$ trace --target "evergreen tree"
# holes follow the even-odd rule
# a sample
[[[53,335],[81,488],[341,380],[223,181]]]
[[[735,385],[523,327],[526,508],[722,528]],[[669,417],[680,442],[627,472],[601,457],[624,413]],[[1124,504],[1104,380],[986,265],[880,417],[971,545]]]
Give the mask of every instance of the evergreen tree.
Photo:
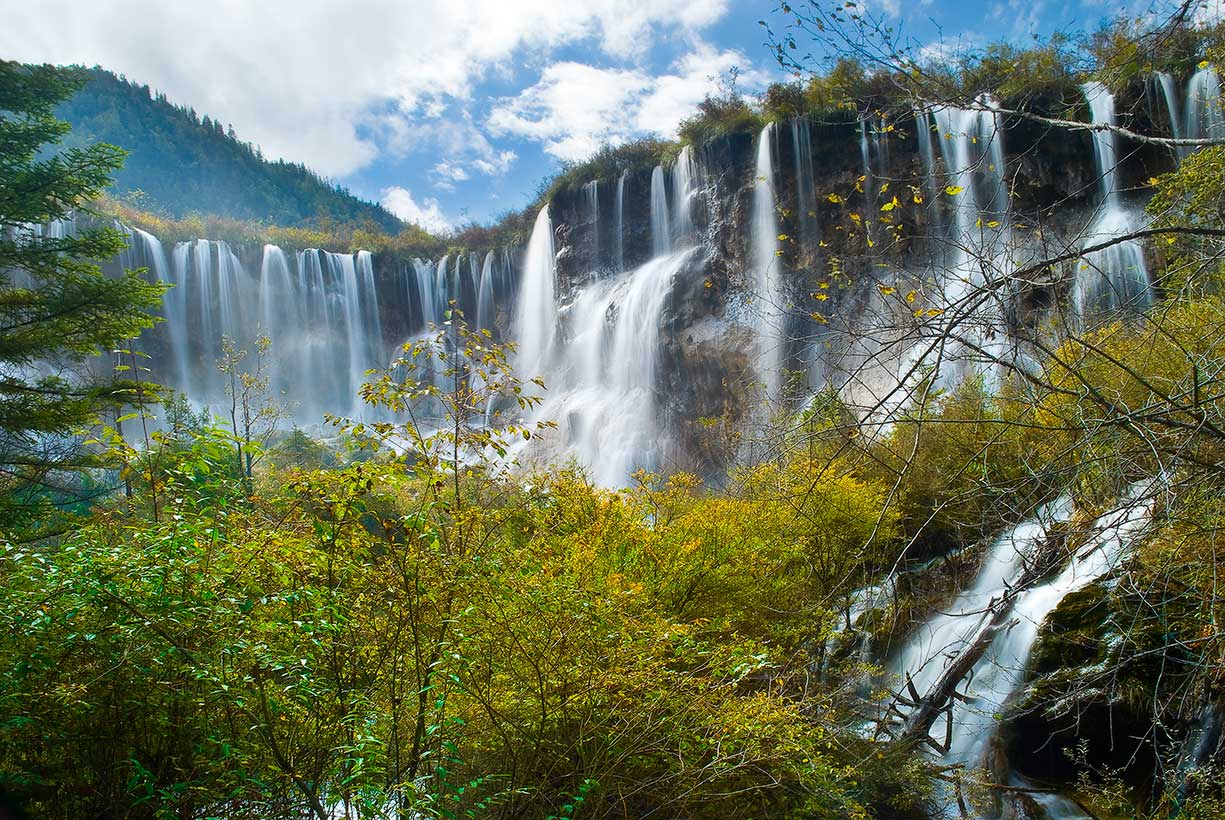
[[[0,536],[9,535],[33,522],[47,506],[62,500],[57,477],[86,463],[71,435],[95,418],[100,408],[130,399],[133,385],[113,382],[98,384],[85,373],[87,359],[137,335],[154,322],[148,311],[157,305],[162,289],[130,271],[117,278],[104,277],[95,261],[114,257],[125,246],[122,234],[113,228],[84,230],[63,237],[40,227],[73,216],[104,190],[125,156],[118,147],[102,144],[56,152],[52,148],[68,133],[69,125],[53,117],[53,108],[81,87],[81,75],[49,66],[27,66],[0,60]]]

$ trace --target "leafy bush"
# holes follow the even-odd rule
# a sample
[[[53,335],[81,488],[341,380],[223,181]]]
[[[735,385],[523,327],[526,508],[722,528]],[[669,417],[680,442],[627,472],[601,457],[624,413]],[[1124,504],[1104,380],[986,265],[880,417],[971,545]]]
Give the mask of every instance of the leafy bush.
[[[697,107],[697,113],[683,121],[678,129],[681,142],[693,145],[700,145],[722,136],[739,133],[756,133],[765,125],[763,117],[751,108],[747,101],[732,89],[717,95],[708,95]]]

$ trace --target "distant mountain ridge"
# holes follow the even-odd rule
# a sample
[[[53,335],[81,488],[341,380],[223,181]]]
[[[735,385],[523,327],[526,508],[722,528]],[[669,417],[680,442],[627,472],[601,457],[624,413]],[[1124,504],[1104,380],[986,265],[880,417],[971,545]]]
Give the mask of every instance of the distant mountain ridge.
[[[265,159],[258,148],[242,141],[219,121],[168,101],[166,95],[97,67],[87,70],[88,82],[77,94],[58,108],[57,115],[73,127],[63,145],[78,146],[95,142],[111,143],[130,152],[124,166],[116,175],[110,192],[119,199],[130,199],[134,191],[143,191],[138,207],[178,218],[194,213],[262,221],[287,227],[323,227],[337,224],[366,227],[388,234],[398,234],[406,224],[382,206],[359,199],[300,164]]]

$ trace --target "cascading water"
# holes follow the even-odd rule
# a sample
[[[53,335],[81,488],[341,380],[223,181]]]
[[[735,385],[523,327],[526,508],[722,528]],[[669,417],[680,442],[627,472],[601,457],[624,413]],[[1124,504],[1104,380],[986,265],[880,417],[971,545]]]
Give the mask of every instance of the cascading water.
[[[1157,72],[1152,76],[1156,87],[1160,90],[1165,106],[1171,129],[1171,135],[1175,138],[1182,138],[1184,133],[1183,121],[1178,112],[1178,106],[1177,93],[1173,76],[1166,72]],[[1179,148],[1180,155],[1185,154],[1184,149]]]
[[[1192,139],[1220,138],[1225,136],[1225,111],[1222,106],[1220,83],[1215,67],[1209,65],[1196,71],[1188,81],[1185,106],[1184,133],[1187,138]]]
[[[1141,311],[1150,307],[1152,298],[1143,248],[1134,240],[1113,242],[1135,230],[1135,221],[1123,207],[1119,193],[1117,168],[1118,160],[1115,133],[1108,129],[1093,131],[1094,146],[1101,200],[1097,214],[1086,232],[1083,246],[1087,248],[1113,241],[1110,247],[1086,253],[1077,263],[1071,295],[1073,309],[1081,321],[1092,314],[1115,311],[1122,308]],[[1099,82],[1088,82],[1082,86],[1094,123],[1115,126],[1114,96]]]
[[[767,401],[778,401],[787,342],[785,330],[786,314],[784,299],[782,260],[780,255],[779,230],[775,191],[773,142],[776,126],[771,122],[759,134],[753,187],[751,240],[754,290],[752,296],[753,318],[757,339],[757,367],[764,386]]]
[[[662,166],[656,166],[653,171],[651,179],[650,202],[650,215],[653,257],[669,253],[672,247],[671,227],[664,170]]]
[[[494,330],[494,250],[486,252],[480,275],[477,303],[476,326],[478,330]]]
[[[516,368],[524,379],[549,378],[557,335],[556,274],[553,228],[547,205],[539,212],[528,244],[512,333],[518,344]]]
[[[1035,582],[1030,576],[1038,551],[1048,539],[1052,525],[1071,519],[1071,502],[1066,496],[1042,509],[1036,518],[1022,523],[997,540],[988,551],[976,581],[943,612],[919,627],[890,663],[892,673],[910,680],[921,697],[928,694],[941,675],[978,642],[974,640],[991,617],[1005,616],[1001,624],[966,676],[960,695],[953,700],[948,718],[951,726],[934,726],[932,735],[938,739],[948,733],[950,742],[939,763],[971,774],[986,765],[987,752],[997,733],[1000,712],[1023,686],[1028,659],[1042,623],[1065,597],[1111,572],[1127,554],[1150,519],[1158,482],[1141,482],[1131,486],[1113,509],[1093,521],[1084,543],[1056,576]],[[1052,796],[1042,799],[1051,817],[1065,817],[1062,798]],[[945,794],[951,810],[957,795]]]
[[[595,179],[585,184],[583,188],[586,205],[585,221],[590,225],[590,229],[593,265],[600,268],[601,251],[599,195],[599,180]]]
[[[244,367],[254,367],[257,339],[266,335],[272,343],[263,363],[271,394],[287,404],[295,421],[304,424],[318,423],[326,413],[365,415],[356,397],[367,370],[387,365],[390,355],[383,328],[372,255],[367,253],[339,254],[307,249],[291,256],[275,245],[264,245],[257,265],[248,265],[225,241],[199,240],[178,243],[168,257],[156,237],[136,229],[125,229],[130,245],[119,261],[123,267],[147,267],[156,279],[171,286],[162,302],[165,321],[141,342],[151,356],[155,379],[186,395],[196,406],[216,409],[227,404],[224,379],[217,368],[225,338],[249,354]]]
[[[545,398],[534,415],[537,419],[554,421],[560,426],[553,450],[538,454],[548,458],[571,457],[588,469],[593,480],[603,486],[623,486],[635,469],[654,469],[660,465],[662,433],[656,408],[655,389],[658,366],[662,310],[673,280],[695,251],[691,248],[656,257],[616,281],[600,280],[585,289],[567,311],[568,343],[559,354]]]
[[[687,145],[681,151],[672,170],[673,188],[674,193],[671,232],[672,237],[670,247],[686,247],[693,244],[695,236],[695,226],[693,214],[694,203],[698,181],[698,166],[694,159],[692,146]]]
[[[814,235],[816,230],[816,210],[817,206],[814,182],[815,177],[812,150],[811,124],[807,117],[792,118],[790,126],[793,148],[796,189],[796,212],[802,236],[806,237]]]
[[[916,108],[913,113],[921,163],[924,174],[924,185],[926,196],[926,212],[932,216],[932,237],[944,237],[944,228],[939,199],[940,187],[937,181],[935,162],[935,151],[932,138],[933,119],[928,111]]]
[[[625,269],[624,256],[624,194],[627,172],[623,172],[618,178],[615,196],[614,251],[614,265],[616,273],[623,273]]]

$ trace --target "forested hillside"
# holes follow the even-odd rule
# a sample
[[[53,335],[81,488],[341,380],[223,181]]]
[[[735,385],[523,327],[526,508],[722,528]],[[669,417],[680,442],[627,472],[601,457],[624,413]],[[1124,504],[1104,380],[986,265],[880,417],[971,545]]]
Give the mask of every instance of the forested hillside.
[[[65,145],[76,148],[97,142],[111,143],[128,151],[128,157],[109,191],[120,198],[130,198],[134,191],[144,192],[132,204],[170,217],[198,213],[268,222],[287,227],[319,227],[333,224],[364,225],[395,235],[404,224],[382,206],[358,199],[299,164],[266,160],[256,146],[241,141],[232,129],[206,115],[202,119],[194,109],[173,105],[165,96],[146,85],[138,85],[101,68],[89,69],[87,85],[57,109],[56,115],[73,126]]]

